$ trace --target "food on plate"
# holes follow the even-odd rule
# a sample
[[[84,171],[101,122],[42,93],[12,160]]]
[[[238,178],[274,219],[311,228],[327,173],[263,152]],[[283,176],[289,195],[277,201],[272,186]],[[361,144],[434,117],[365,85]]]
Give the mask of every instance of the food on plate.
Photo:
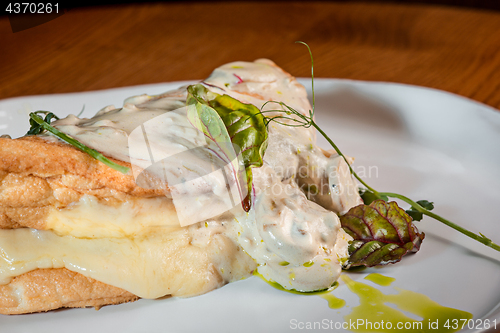
[[[0,246],[2,250],[0,270],[2,313],[20,313],[49,310],[63,306],[99,306],[137,299],[137,296],[155,298],[166,294],[189,296],[203,293],[248,275],[255,265],[251,259],[241,251],[221,222],[207,221],[207,227],[195,225],[183,229],[176,223],[171,200],[153,190],[145,190],[136,186],[132,176],[126,176],[109,168],[70,146],[56,142],[48,142],[41,138],[28,137],[16,140],[5,139],[1,144],[2,177],[1,186],[2,192]],[[73,279],[64,278],[74,272],[83,275]],[[53,292],[45,293],[44,284],[52,285]],[[100,292],[90,293],[93,288]],[[225,274],[219,271],[225,268]]]
[[[425,200],[415,202],[400,194],[375,191],[352,170],[353,159],[344,155],[314,120],[314,85],[312,107],[303,86],[271,61],[262,59],[254,62],[235,62],[219,67],[204,81],[156,96],[142,95],[126,99],[122,108],[106,107],[89,119],[71,116],[61,119],[46,110],[30,114],[30,135],[16,139],[0,136],[0,313],[13,314],[46,311],[62,307],[94,307],[168,295],[184,297],[199,295],[254,274],[287,290],[307,293],[332,288],[339,277],[342,268],[383,265],[398,262],[406,253],[418,251],[424,236],[412,222],[428,215],[497,250],[498,246],[482,234],[476,235],[431,212],[433,204]],[[316,145],[316,130],[330,143],[334,150],[326,151]],[[395,202],[388,202],[389,196],[410,204],[411,209],[405,211]],[[360,192],[354,177],[365,187]]]
[[[244,137],[234,146],[245,147],[241,151],[224,148],[219,139],[209,138],[215,129],[201,130],[206,120],[201,117],[198,125],[193,123],[193,109],[226,107],[228,116],[240,121],[241,133],[259,125],[240,117],[230,106],[239,103],[254,105],[258,110],[268,101],[281,101],[306,114],[311,108],[304,87],[269,60],[258,60],[252,63],[234,62],[217,68],[210,77],[188,92],[187,86],[158,96],[141,95],[127,99],[122,108],[106,107],[89,120],[73,116],[50,122],[51,126],[104,155],[113,163],[131,169],[127,175],[111,168],[78,149],[47,133],[15,139],[0,138],[0,312],[10,314],[45,311],[61,307],[103,306],[144,298],[156,298],[167,295],[192,296],[208,292],[229,282],[248,277],[256,270],[265,278],[278,283],[287,289],[310,291],[329,288],[337,279],[348,256],[347,247],[351,237],[341,229],[339,215],[362,203],[345,159],[335,153],[327,152],[316,146],[314,129],[286,126],[273,122],[265,124],[266,135],[258,138],[255,133]],[[259,148],[250,154],[244,153],[255,145],[248,145],[249,136]],[[233,159],[220,158],[228,149],[234,152]],[[263,110],[272,109],[273,105],[265,105]],[[251,117],[263,117],[258,112]]]

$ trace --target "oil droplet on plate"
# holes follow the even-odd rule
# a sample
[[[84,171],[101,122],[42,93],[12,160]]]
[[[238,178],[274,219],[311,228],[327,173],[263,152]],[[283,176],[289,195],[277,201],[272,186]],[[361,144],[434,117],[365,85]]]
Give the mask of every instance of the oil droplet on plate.
[[[350,325],[349,330],[356,332],[394,332],[395,330],[399,332],[428,332],[437,333],[458,331],[458,328],[453,330],[452,320],[457,319],[460,323],[462,319],[472,319],[473,315],[467,312],[443,306],[431,300],[428,296],[411,291],[395,288],[399,294],[394,294],[386,295],[377,289],[366,284],[354,281],[344,273],[340,278],[347,284],[348,288],[358,296],[361,304],[353,308],[351,313],[343,318],[347,322],[353,322],[360,323],[354,326]],[[422,318],[421,321],[408,317],[404,313],[385,304],[390,303],[394,304],[401,310],[406,311]],[[447,320],[449,327],[445,327]]]
[[[324,294],[318,295],[322,298],[323,298],[328,301],[328,304],[329,308],[335,309],[339,309],[345,306],[346,303],[345,300],[338,298],[332,294],[330,293],[326,294]]]
[[[384,286],[389,286],[397,279],[390,277],[389,277],[376,273],[372,273],[368,275],[363,279],[365,279],[371,281],[379,285]]]

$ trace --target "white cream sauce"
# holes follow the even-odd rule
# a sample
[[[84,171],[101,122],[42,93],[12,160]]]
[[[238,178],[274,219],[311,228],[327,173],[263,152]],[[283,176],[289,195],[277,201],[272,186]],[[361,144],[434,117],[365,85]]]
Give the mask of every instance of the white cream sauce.
[[[347,247],[335,248],[338,238],[349,238],[340,228],[340,222],[338,216],[309,200],[293,181],[277,181],[270,186],[259,190],[256,198],[255,209],[250,212],[251,218],[247,218],[240,221],[243,231],[239,238],[240,245],[259,263],[258,272],[269,281],[277,282],[285,288],[301,291],[311,291],[325,289],[333,285],[340,275],[341,269],[340,261],[347,256]]]
[[[251,212],[245,213],[237,203],[235,207],[226,196],[227,185],[220,175],[212,175],[214,154],[197,149],[207,144],[203,135],[189,123],[184,109],[186,93],[185,88],[158,96],[143,95],[127,99],[121,109],[106,107],[91,119],[80,119],[70,116],[52,124],[60,130],[108,156],[134,163],[134,176],[167,156],[169,162],[156,169],[147,169],[161,178],[160,170],[169,174],[165,177],[171,188],[170,180],[186,185],[177,190],[183,193],[183,208],[193,223],[212,217],[230,209],[239,223],[237,240],[241,246],[258,264],[258,271],[269,280],[280,283],[284,288],[308,291],[329,288],[337,279],[341,270],[341,262],[347,255],[348,236],[342,230],[336,213],[344,213],[350,208],[362,202],[357,192],[357,187],[349,173],[343,173],[348,166],[338,154],[327,157],[315,143],[315,134],[312,128],[287,127],[276,123],[269,124],[269,139],[263,167],[253,170],[255,192]],[[266,101],[281,101],[305,114],[310,108],[305,89],[293,78],[268,60],[258,60],[252,63],[234,62],[217,68],[203,84],[218,94],[227,94],[245,103],[251,103],[261,108]],[[130,138],[146,133],[150,146],[132,147]],[[92,271],[93,277],[100,280],[99,267],[93,267],[90,259],[79,272]],[[268,103],[263,110],[277,109],[278,104]],[[207,216],[205,207],[215,207]],[[146,294],[161,296],[161,292],[154,291]],[[6,281],[6,277],[0,271],[0,280]],[[76,265],[66,262],[66,267]],[[171,155],[180,157],[172,160]]]
[[[140,181],[140,174],[145,170],[163,181],[154,184],[169,184],[165,191],[166,195],[173,198],[181,226],[192,224],[217,216],[233,207],[227,188],[227,184],[234,184],[237,180],[229,172],[225,178],[221,170],[225,163],[213,152],[218,149],[197,129],[188,121],[186,103],[186,88],[163,95],[157,96],[143,95],[127,99],[122,109],[107,106],[90,119],[81,119],[71,116],[52,123],[55,127],[90,147],[114,158],[132,163],[134,175],[139,186],[146,187],[151,185]]]

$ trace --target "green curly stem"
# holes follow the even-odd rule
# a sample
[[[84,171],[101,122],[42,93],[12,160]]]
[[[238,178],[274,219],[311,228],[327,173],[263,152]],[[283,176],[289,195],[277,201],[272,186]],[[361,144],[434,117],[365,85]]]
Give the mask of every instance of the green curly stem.
[[[426,209],[419,204],[405,196],[396,193],[388,192],[379,192],[371,187],[362,179],[357,175],[350,165],[345,157],[337,146],[319,126],[311,119],[311,125],[323,136],[339,155],[343,157],[347,164],[352,175],[363,185],[378,198],[381,199],[388,197],[397,198],[409,204],[416,210],[421,213],[437,220],[471,238],[483,244],[500,252],[500,246],[491,241],[492,240],[481,234],[476,234],[444,218]]]
[[[373,193],[380,199],[382,199],[380,196],[379,192],[374,189],[367,184],[355,173],[350,164],[347,160],[345,156],[336,145],[320,127],[311,119],[311,124],[328,142],[334,149],[337,153],[338,155],[342,156],[347,164],[352,175],[362,184],[369,190]]]
[[[261,114],[272,112],[280,114],[268,117],[268,123],[274,121],[285,126],[299,127],[303,127],[307,128],[312,126],[321,134],[334,149],[339,156],[342,156],[347,164],[351,174],[372,194],[375,199],[379,199],[387,201],[389,197],[398,198],[411,205],[414,211],[411,213],[419,213],[430,217],[452,228],[477,241],[495,250],[500,252],[500,246],[494,243],[488,238],[481,233],[476,234],[434,213],[430,212],[433,207],[427,209],[420,204],[400,194],[388,192],[378,192],[367,184],[364,180],[360,178],[352,168],[344,155],[337,146],[321,128],[315,123],[314,118],[315,107],[314,86],[313,63],[311,50],[307,44],[303,42],[297,42],[306,45],[311,57],[311,79],[313,95],[312,108],[309,112],[309,115],[305,115],[282,102],[273,101],[267,102],[261,107]],[[270,103],[275,103],[285,108],[287,110],[272,110],[262,111],[264,107]],[[291,124],[280,120],[285,119],[291,122]],[[432,206],[432,203],[427,203]],[[296,117],[289,117],[293,115]],[[424,202],[425,200],[419,202]]]
[[[476,234],[446,219],[426,209],[416,202],[415,202],[407,197],[396,193],[388,192],[378,192],[379,195],[385,195],[385,196],[399,199],[411,205],[414,209],[423,214],[433,218],[452,228],[473,239],[483,244],[496,250],[496,251],[500,251],[500,246],[496,244],[490,239],[480,233]]]

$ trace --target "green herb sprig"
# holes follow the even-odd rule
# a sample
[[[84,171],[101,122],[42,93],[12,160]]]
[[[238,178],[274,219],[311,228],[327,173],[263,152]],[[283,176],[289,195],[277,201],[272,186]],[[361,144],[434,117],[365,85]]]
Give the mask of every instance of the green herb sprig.
[[[338,155],[343,157],[349,168],[350,172],[365,188],[361,192],[363,200],[367,205],[376,200],[388,201],[388,197],[399,199],[410,205],[412,208],[405,212],[412,217],[414,221],[420,221],[424,215],[428,216],[493,249],[500,252],[500,246],[481,233],[477,234],[470,231],[430,211],[434,208],[434,204],[426,200],[415,201],[401,194],[390,192],[380,192],[371,187],[360,177],[356,173],[352,168],[347,159],[330,137],[322,130],[314,120],[315,103],[314,82],[314,65],[312,53],[309,46],[305,42],[298,41],[298,43],[305,45],[310,53],[311,62],[312,100],[313,98],[312,110],[309,110],[308,115],[305,115],[282,102],[274,101],[266,102],[261,109],[261,113],[278,113],[278,115],[265,116],[268,124],[272,121],[287,126],[296,127],[315,128],[327,141],[331,145]],[[279,105],[282,109],[263,111],[264,107],[270,103]]]
[[[34,111],[36,112],[30,114],[30,128],[26,135],[35,135],[42,134],[45,130],[42,124],[37,122],[31,115],[33,114],[37,115],[39,114],[43,114],[46,116],[43,120],[44,123],[50,124],[53,118],[54,119],[59,120],[60,118],[51,112],[47,111]]]
[[[242,206],[246,212],[250,211],[253,186],[253,179],[252,168],[261,167],[264,163],[263,159],[267,146],[268,136],[265,119],[258,108],[251,104],[245,104],[227,95],[222,95],[212,92],[200,83],[187,88],[188,93],[187,104],[194,105],[196,109],[188,108],[188,119],[196,124],[195,118],[199,119],[202,133],[220,148],[228,164],[232,165],[237,178],[241,170],[245,172],[246,180],[246,193],[242,198]],[[236,158],[243,165],[233,165],[232,161]],[[233,144],[239,148],[236,155]],[[240,188],[240,194],[244,193]]]
[[[37,135],[47,131],[69,144],[70,144],[97,160],[114,169],[124,174],[128,173],[130,169],[128,167],[122,166],[109,160],[103,155],[97,151],[86,146],[75,139],[61,132],[50,124],[53,119],[59,119],[57,116],[50,112],[46,111],[38,111],[30,113],[30,123],[31,127],[27,134],[28,135]],[[37,114],[46,114],[44,119]]]

